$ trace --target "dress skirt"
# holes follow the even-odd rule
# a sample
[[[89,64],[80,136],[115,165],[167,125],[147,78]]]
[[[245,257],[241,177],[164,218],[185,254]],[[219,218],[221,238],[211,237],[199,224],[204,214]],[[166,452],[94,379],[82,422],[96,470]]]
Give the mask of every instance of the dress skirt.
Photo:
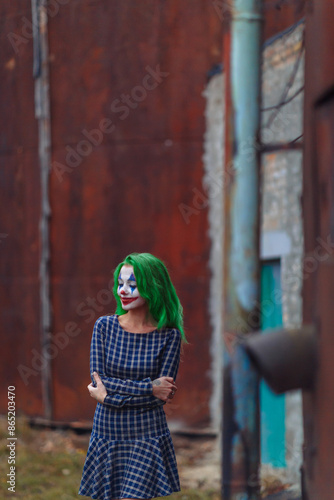
[[[79,494],[88,496],[94,499],[108,500],[126,498],[148,499],[168,495],[176,491],[180,491],[180,487],[174,450],[172,440],[165,419],[165,414],[162,407],[158,407],[147,412],[141,413],[126,410],[126,419],[130,425],[125,427],[130,431],[124,433],[124,428],[114,432],[112,436],[104,436],[96,432],[96,425],[91,435],[80,487]],[[98,404],[96,412],[99,420],[104,405]],[[117,426],[117,415],[112,427]],[[110,421],[112,416],[103,416]],[[118,439],[121,431],[123,439]]]

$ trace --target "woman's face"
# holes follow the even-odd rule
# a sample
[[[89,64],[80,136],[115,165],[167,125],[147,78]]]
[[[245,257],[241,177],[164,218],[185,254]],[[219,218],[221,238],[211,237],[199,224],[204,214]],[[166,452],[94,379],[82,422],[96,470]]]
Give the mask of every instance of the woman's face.
[[[129,265],[125,265],[121,268],[118,280],[118,286],[117,293],[121,300],[122,304],[122,308],[127,311],[141,306],[145,303],[145,299],[141,297],[137,288],[136,278],[135,277],[133,267]]]

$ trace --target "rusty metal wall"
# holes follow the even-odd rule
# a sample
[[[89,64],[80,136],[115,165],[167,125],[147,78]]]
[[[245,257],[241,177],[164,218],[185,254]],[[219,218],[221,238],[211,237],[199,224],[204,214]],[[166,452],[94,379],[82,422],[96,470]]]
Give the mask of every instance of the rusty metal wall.
[[[308,279],[304,281],[304,323],[314,323],[318,330],[319,354],[319,365],[315,391],[310,394],[304,394],[304,416],[305,438],[304,461],[304,498],[308,500],[332,500],[334,488],[333,466],[334,454],[334,435],[332,431],[334,415],[333,368],[334,348],[333,336],[334,254],[334,75],[333,57],[334,51],[334,35],[333,31],[334,11],[332,3],[325,0],[317,0],[317,2],[307,2],[305,79],[306,77],[304,118],[305,132],[304,176],[303,208],[304,214],[305,249],[304,269],[308,271]]]
[[[53,321],[49,361],[52,369],[52,419],[58,421],[90,420],[93,414],[94,403],[88,395],[86,387],[89,380],[89,345],[95,318],[114,311],[110,290],[111,273],[116,264],[132,251],[149,251],[159,256],[167,263],[184,307],[186,331],[190,344],[185,347],[178,380],[180,388],[177,400],[168,410],[170,419],[183,426],[209,425],[209,402],[211,391],[209,346],[211,333],[208,315],[209,270],[207,265],[209,245],[205,194],[202,187],[202,144],[204,129],[204,90],[207,71],[221,59],[221,22],[212,6],[199,1],[140,1],[50,1],[48,14],[52,149],[52,164],[50,190],[51,217],[50,221],[51,239],[50,297]],[[2,156],[5,167],[4,187],[8,190],[8,213],[1,231],[11,233],[3,245],[4,275],[9,288],[3,294],[3,317],[7,316],[5,354],[11,365],[3,364],[9,383],[20,387],[19,409],[32,416],[44,416],[39,376],[30,376],[25,388],[17,371],[18,362],[32,370],[32,346],[41,354],[39,323],[39,237],[40,195],[36,121],[33,114],[34,104],[32,72],[32,39],[22,43],[18,56],[5,38],[4,44],[17,69],[7,73],[9,91],[7,102],[2,101],[9,125]],[[4,37],[10,30],[22,36],[23,17],[31,21],[30,6],[18,1],[2,7],[0,13]],[[16,164],[19,146],[26,150],[26,165],[12,167],[4,155],[7,150],[12,151],[10,161]],[[186,205],[191,212],[191,225],[185,216],[180,204]],[[24,204],[19,210],[20,195]],[[22,141],[17,131],[22,129]]]
[[[0,230],[1,328],[1,343],[2,361],[0,365],[1,377],[4,385],[15,385],[16,389],[17,404],[29,414],[39,414],[43,413],[41,378],[36,354],[40,348],[39,248],[40,180],[38,157],[38,130],[34,115],[34,83],[32,75],[33,48],[31,39],[23,34],[27,32],[31,33],[24,19],[31,19],[30,2],[17,1],[0,4],[1,60],[0,70],[1,92],[0,106],[1,124],[0,149],[1,202],[2,206]],[[8,412],[4,386],[0,406],[1,413]],[[36,370],[31,365],[32,358],[36,364]],[[25,367],[30,367],[31,372],[26,372]],[[19,376],[18,367],[23,375]]]
[[[85,149],[81,140],[87,140],[88,132],[102,128],[103,120],[112,120],[108,124],[113,131],[104,133],[101,143],[79,159],[78,164],[59,179],[54,168],[51,182],[52,228],[52,298],[54,313],[54,333],[63,332],[69,320],[75,322],[80,331],[53,361],[54,418],[58,420],[90,418],[94,404],[87,395],[89,345],[94,318],[113,311],[115,305],[101,289],[108,289],[112,268],[131,251],[150,251],[165,260],[171,272],[185,310],[185,321],[190,344],[185,349],[179,377],[180,393],[170,416],[186,425],[208,424],[209,415],[208,405],[211,389],[208,371],[210,366],[209,345],[211,332],[208,319],[207,304],[209,275],[207,263],[209,245],[206,210],[199,210],[189,226],[178,208],[182,202],[193,208],[195,202],[192,187],[200,188],[203,171],[201,158],[204,127],[202,94],[208,69],[219,60],[220,24],[213,11],[201,2],[157,2],[147,0],[139,3],[128,1],[89,2],[75,1],[66,6],[50,21],[51,99],[53,161],[66,166],[66,145],[79,153]],[[87,297],[93,298],[97,305],[88,306]],[[95,140],[102,136],[96,133]]]

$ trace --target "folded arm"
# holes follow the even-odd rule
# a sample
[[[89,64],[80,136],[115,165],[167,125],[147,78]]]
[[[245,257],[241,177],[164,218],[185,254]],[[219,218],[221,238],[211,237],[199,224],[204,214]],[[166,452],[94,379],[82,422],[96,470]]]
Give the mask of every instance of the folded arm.
[[[175,329],[170,332],[164,349],[162,355],[161,365],[158,378],[153,382],[149,377],[141,381],[123,380],[105,376],[103,331],[102,330],[103,326],[98,319],[95,323],[91,345],[90,366],[92,382],[88,387],[90,395],[105,405],[119,408],[124,406],[131,407],[152,407],[164,405],[169,396],[165,396],[176,389],[174,383],[178,371],[180,356],[181,336],[179,331]],[[97,372],[100,377],[97,376],[95,382],[93,372]],[[170,377],[174,382],[169,382],[163,377]],[[165,394],[163,391],[161,386],[165,386]]]
[[[93,372],[97,372],[106,388],[108,393],[114,393],[133,396],[141,396],[152,395],[153,391],[152,380],[148,377],[140,381],[124,380],[112,377],[107,377],[105,373],[105,361],[104,338],[103,325],[101,319],[96,321],[94,326],[91,344],[90,357],[90,372],[93,385],[95,384]]]
[[[107,394],[103,401],[104,406],[105,405],[119,408],[124,407],[149,407],[151,408],[164,405],[164,401],[161,400],[152,395],[148,396],[126,396],[118,394]]]
[[[175,382],[178,371],[180,359],[181,337],[179,331],[175,329],[169,335],[162,356],[162,360],[158,378],[153,381],[154,392],[156,392],[157,384],[161,385],[165,384],[165,386],[175,387],[173,383],[166,384],[166,381],[165,377],[171,378]],[[138,407],[152,407],[164,405],[168,399],[168,395],[165,399],[159,399],[163,396],[157,397],[153,395],[143,396],[126,396],[118,394],[108,394],[104,399],[103,404],[119,407],[127,406]]]

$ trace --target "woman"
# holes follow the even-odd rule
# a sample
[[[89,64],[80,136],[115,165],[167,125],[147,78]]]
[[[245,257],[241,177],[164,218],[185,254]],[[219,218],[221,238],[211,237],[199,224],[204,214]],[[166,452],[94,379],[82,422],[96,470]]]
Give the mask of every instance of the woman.
[[[148,253],[130,254],[116,269],[114,275],[114,293],[117,303],[116,315],[99,317],[95,324],[91,343],[90,368],[92,383],[88,385],[89,394],[98,401],[94,417],[93,427],[83,471],[79,494],[102,500],[129,499],[148,499],[169,495],[180,490],[179,480],[173,445],[162,406],[173,398],[177,389],[175,381],[179,365],[181,340],[186,341],[183,330],[183,319],[182,308],[165,266],[159,259]]]

